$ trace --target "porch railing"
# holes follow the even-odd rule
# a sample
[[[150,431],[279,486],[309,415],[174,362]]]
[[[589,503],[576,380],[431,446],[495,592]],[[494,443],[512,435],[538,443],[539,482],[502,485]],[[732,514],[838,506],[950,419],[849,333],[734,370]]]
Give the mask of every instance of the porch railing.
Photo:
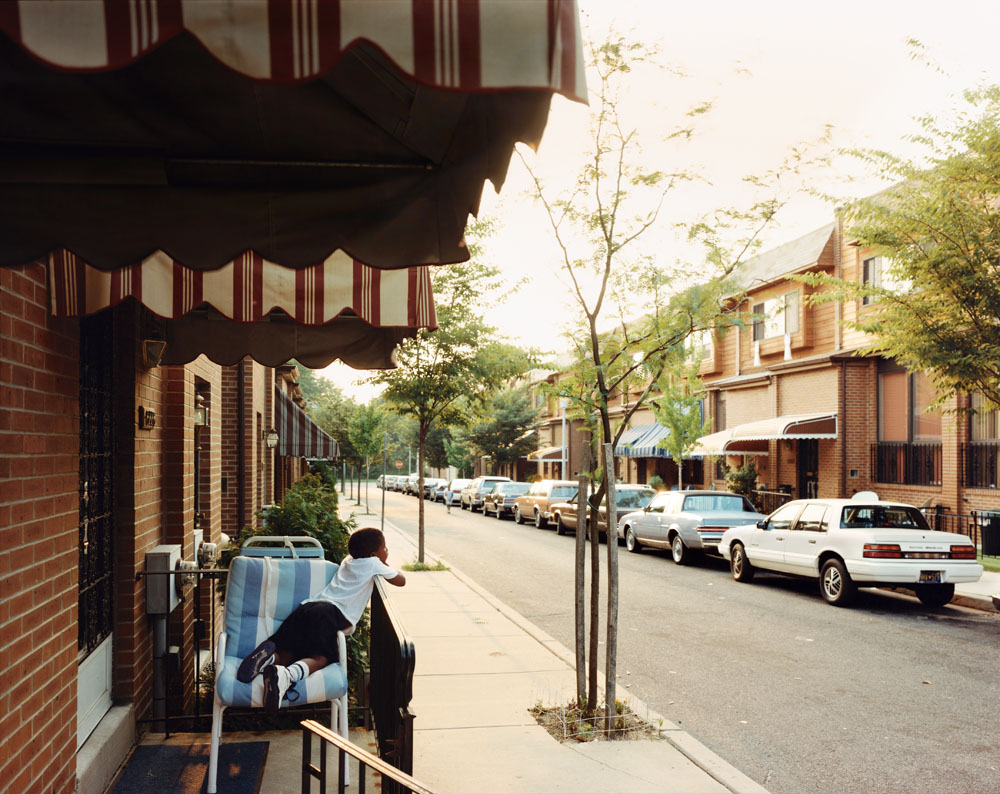
[[[969,487],[986,488],[1000,488],[1000,441],[988,441],[986,442],[972,442],[962,445],[961,452],[961,459],[963,463],[964,484]]]
[[[379,756],[406,774],[413,773],[413,715],[409,711],[409,704],[412,697],[412,682],[415,666],[415,651],[413,643],[407,636],[387,597],[384,583],[376,579],[371,606],[371,633],[369,662],[370,672],[369,697]],[[383,793],[392,794],[405,790],[393,779],[383,776]]]
[[[931,527],[936,530],[969,536],[977,547],[981,556],[1000,557],[1000,511],[971,511],[967,514],[954,513],[938,506],[921,510]]]
[[[305,720],[301,723],[303,734],[301,789],[302,794],[310,794],[312,780],[318,780],[320,792],[327,792],[326,779],[327,770],[326,755],[327,744],[333,745],[338,751],[338,794],[344,794],[348,754],[358,761],[358,793],[366,794],[366,770],[371,769],[382,774],[382,791],[386,790],[386,781],[390,781],[395,790],[409,792],[413,794],[435,794],[432,790],[379,758],[356,746],[325,726],[313,720]],[[312,735],[321,739],[320,752],[320,767],[315,766],[312,762]]]
[[[759,513],[768,515],[793,498],[791,494],[785,491],[753,490],[751,500]]]
[[[917,485],[940,485],[942,478],[942,447],[940,442],[877,442],[871,446],[871,462],[876,482],[885,483]]]

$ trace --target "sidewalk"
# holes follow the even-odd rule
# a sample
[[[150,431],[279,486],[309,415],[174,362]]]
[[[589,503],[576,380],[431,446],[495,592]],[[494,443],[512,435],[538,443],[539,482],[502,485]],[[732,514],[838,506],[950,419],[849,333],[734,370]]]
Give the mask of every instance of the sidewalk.
[[[538,701],[550,706],[569,702],[576,691],[571,652],[453,568],[448,571],[406,572],[407,586],[391,591],[392,603],[417,651],[411,710],[414,715],[414,777],[442,794],[558,792],[616,794],[664,793],[689,794],[766,794],[766,790],[689,735],[629,695],[632,710],[660,726],[664,741],[642,740],[562,744],[548,734],[527,711]],[[398,567],[415,558],[415,544],[388,521],[385,525],[390,565]],[[377,526],[379,521],[366,516],[365,524]],[[428,563],[437,559],[429,552]]]
[[[1000,593],[1000,573],[985,571],[980,580],[974,583],[957,584],[955,597],[951,603],[966,607],[988,611],[993,611],[995,607],[991,597]]]

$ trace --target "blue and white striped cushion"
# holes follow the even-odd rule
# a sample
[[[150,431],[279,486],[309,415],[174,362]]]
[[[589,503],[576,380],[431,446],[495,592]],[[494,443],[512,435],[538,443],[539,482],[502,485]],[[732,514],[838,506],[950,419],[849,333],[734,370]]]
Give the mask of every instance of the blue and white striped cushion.
[[[227,706],[260,707],[263,701],[263,682],[260,676],[249,685],[238,682],[235,675],[240,662],[262,641],[274,632],[301,601],[317,593],[331,581],[338,566],[325,560],[258,558],[238,556],[231,561],[226,594],[224,626],[227,637],[224,662],[216,677],[216,691],[222,703]],[[347,682],[339,665],[331,664],[295,685],[300,695],[297,704],[327,701],[341,696],[346,692]]]

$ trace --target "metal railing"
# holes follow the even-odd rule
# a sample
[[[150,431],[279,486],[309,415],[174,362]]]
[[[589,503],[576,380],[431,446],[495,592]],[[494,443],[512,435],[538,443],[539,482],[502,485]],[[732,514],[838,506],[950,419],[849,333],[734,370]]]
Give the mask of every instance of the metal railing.
[[[369,663],[370,671],[369,698],[378,748],[379,756],[406,774],[413,773],[413,715],[409,711],[409,704],[412,697],[412,682],[415,666],[415,651],[413,643],[407,636],[386,595],[386,585],[376,578],[371,605],[371,631]],[[403,790],[390,778],[383,777],[383,793],[392,794]]]
[[[940,442],[883,442],[874,443],[871,448],[871,463],[876,482],[915,485],[940,485],[942,480],[942,446]]]
[[[768,515],[789,501],[793,498],[789,492],[782,491],[753,490],[751,500],[759,513]]]
[[[987,488],[1000,488],[1000,442],[994,441],[985,442],[970,442],[961,446],[961,458],[963,465],[963,480],[966,487]]]
[[[974,510],[967,514],[954,513],[940,506],[921,510],[933,530],[941,531],[969,536],[982,556],[1000,557],[1000,511],[980,511]]]
[[[338,749],[338,794],[344,794],[346,786],[347,755],[358,761],[358,793],[366,794],[366,770],[370,769],[382,775],[382,790],[386,791],[387,781],[393,790],[415,794],[435,794],[432,790],[409,775],[395,768],[382,759],[373,755],[353,744],[325,726],[313,720],[305,720],[300,723],[302,727],[303,741],[301,773],[301,794],[310,794],[313,779],[319,781],[319,792],[326,792],[327,760],[327,745],[331,744]],[[312,735],[320,739],[320,763],[319,768],[312,763]]]

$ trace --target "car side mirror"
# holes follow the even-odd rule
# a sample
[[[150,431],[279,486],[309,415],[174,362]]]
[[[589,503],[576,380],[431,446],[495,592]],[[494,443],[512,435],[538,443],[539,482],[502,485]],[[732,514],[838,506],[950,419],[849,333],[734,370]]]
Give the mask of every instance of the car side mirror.
[[[767,520],[765,519],[761,519],[763,520],[758,520],[756,523],[757,528],[763,529],[767,530]]]

